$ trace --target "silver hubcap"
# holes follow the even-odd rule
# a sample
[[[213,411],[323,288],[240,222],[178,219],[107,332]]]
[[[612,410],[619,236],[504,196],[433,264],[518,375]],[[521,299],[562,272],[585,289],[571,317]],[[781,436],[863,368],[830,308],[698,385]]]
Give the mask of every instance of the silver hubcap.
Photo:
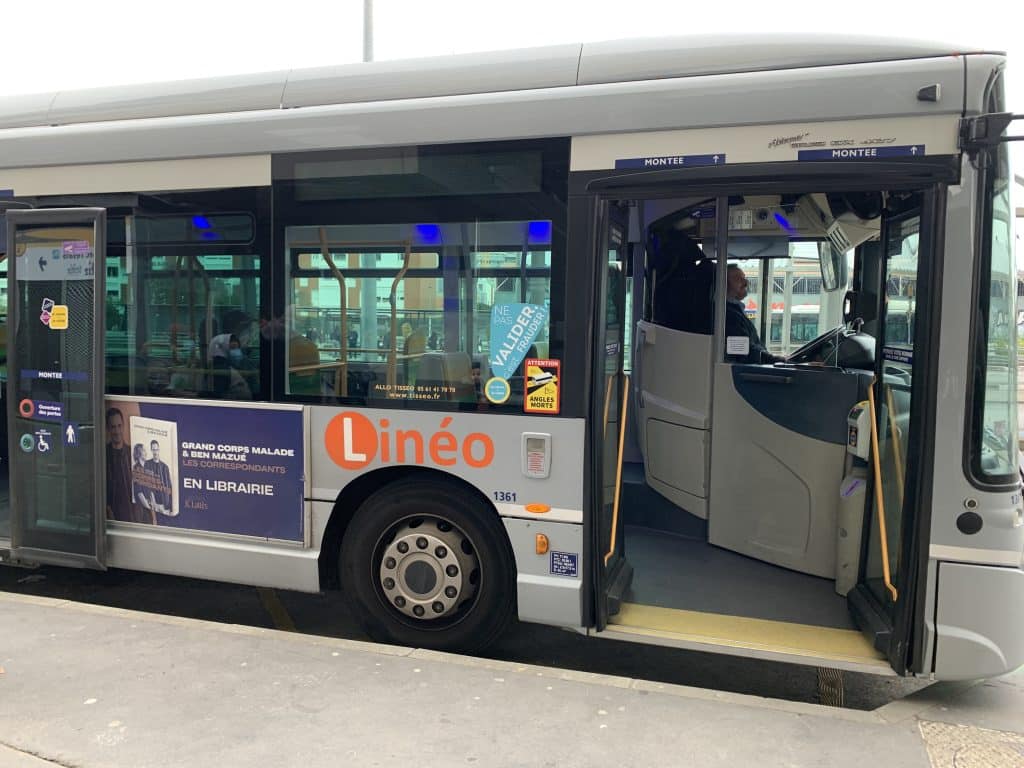
[[[461,603],[473,597],[476,593],[479,562],[469,540],[461,531],[445,521],[427,518],[417,523],[403,525],[383,553],[379,573],[380,585],[388,601],[403,614],[418,620],[433,620],[451,615]]]

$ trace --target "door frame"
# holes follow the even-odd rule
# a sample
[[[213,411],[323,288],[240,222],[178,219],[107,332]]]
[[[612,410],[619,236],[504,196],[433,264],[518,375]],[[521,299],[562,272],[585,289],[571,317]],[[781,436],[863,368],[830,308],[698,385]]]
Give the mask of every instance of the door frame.
[[[939,338],[934,297],[940,297],[943,221],[946,185],[959,181],[959,165],[957,157],[933,157],[874,162],[792,162],[726,165],[666,171],[591,171],[570,174],[570,200],[584,198],[569,222],[581,224],[586,235],[569,246],[569,257],[588,258],[594,281],[591,286],[592,309],[590,339],[588,442],[584,522],[591,529],[584,537],[592,555],[585,560],[593,568],[588,581],[595,592],[589,606],[596,631],[604,630],[608,620],[607,599],[611,582],[600,551],[602,468],[601,442],[594,438],[600,434],[603,378],[597,368],[603,361],[603,350],[597,349],[599,315],[603,312],[601,278],[596,266],[604,258],[602,213],[611,200],[701,196],[718,198],[717,208],[731,194],[806,191],[916,190],[923,192],[922,233],[925,229],[924,212],[929,211],[930,258],[928,319],[915,322],[916,335],[922,328],[935,326],[936,331],[923,339],[921,391],[915,389],[911,420],[911,440],[916,440],[914,484],[908,490],[904,505],[915,504],[922,510],[902,531],[900,562],[906,564],[903,590],[907,596],[893,622],[890,644],[883,650],[896,673],[905,674],[921,662],[926,607],[927,555],[934,456],[931,445],[922,445],[922,432],[934,423],[937,392],[935,373]],[[717,216],[715,248],[720,282],[724,280],[726,259],[718,258],[726,241],[729,219]],[[724,344],[724,302],[716,302],[714,350],[717,361]],[[872,627],[864,623],[864,631],[870,638]],[[712,443],[715,405],[712,401]]]
[[[19,510],[18,488],[12,472],[9,495],[11,535],[10,542],[10,560],[17,562],[106,569],[106,493],[105,442],[102,437],[105,426],[105,342],[106,208],[78,207],[72,208],[10,210],[6,214],[8,226],[8,341],[15,340],[22,319],[17,278],[17,255],[15,251],[15,235],[20,226],[37,227],[92,226],[94,267],[93,286],[92,368],[89,393],[93,403],[94,431],[92,458],[94,477],[92,505],[93,515],[93,554],[21,545],[24,534],[23,510]],[[18,413],[17,400],[20,369],[18,358],[9,354],[7,364],[7,391],[8,451],[11,456],[19,449],[13,422]],[[24,322],[31,322],[32,309],[26,309]]]
[[[920,189],[922,198],[918,213],[902,212],[886,219],[880,238],[882,245],[882,264],[879,273],[879,342],[885,341],[885,296],[889,257],[885,249],[890,226],[914,215],[920,215],[918,255],[917,294],[929,297],[925,304],[915,304],[914,335],[914,375],[911,387],[911,408],[908,426],[905,494],[900,516],[899,572],[894,582],[899,596],[892,611],[888,610],[865,584],[875,481],[873,473],[869,477],[858,583],[850,593],[850,606],[875,643],[876,648],[886,654],[894,670],[901,675],[924,672],[927,599],[923,585],[927,584],[929,559],[927,543],[930,539],[934,469],[934,435],[938,385],[936,373],[941,331],[942,264],[944,255],[947,185],[942,181]],[[884,356],[880,344],[876,359],[874,394],[876,403],[881,403]]]

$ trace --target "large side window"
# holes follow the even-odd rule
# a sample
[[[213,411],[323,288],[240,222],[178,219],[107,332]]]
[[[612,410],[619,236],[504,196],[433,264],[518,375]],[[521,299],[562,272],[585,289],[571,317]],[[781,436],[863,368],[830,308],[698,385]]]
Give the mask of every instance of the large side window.
[[[316,402],[347,402],[384,407],[525,411],[530,384],[560,376],[562,301],[559,288],[564,271],[565,171],[564,143],[527,143],[484,147],[407,148],[275,158],[275,209],[285,266],[284,394],[291,399]]]
[[[984,163],[979,263],[974,318],[974,373],[970,464],[973,476],[982,483],[1005,484],[1018,482],[1017,386],[1015,301],[1016,293],[1016,267],[1013,256],[1013,212],[1010,201],[1010,170],[1006,143],[979,154]],[[989,100],[989,112],[1003,111],[1002,77],[994,82]]]
[[[263,258],[255,212],[244,210],[246,198],[262,193],[251,190],[217,193],[243,210],[224,212],[202,206],[203,200],[181,200],[184,214],[136,209],[111,219],[106,268],[106,327],[107,389],[113,393],[159,396],[245,400],[266,399],[260,333]]]
[[[352,398],[388,405],[444,403],[483,406],[522,403],[526,360],[549,358],[551,330],[550,315],[551,254],[549,221],[473,222],[436,224],[353,225],[287,228],[289,305],[287,315],[287,394],[323,398]],[[485,388],[494,377],[508,381],[508,399]],[[532,320],[517,331],[513,326],[521,315]]]

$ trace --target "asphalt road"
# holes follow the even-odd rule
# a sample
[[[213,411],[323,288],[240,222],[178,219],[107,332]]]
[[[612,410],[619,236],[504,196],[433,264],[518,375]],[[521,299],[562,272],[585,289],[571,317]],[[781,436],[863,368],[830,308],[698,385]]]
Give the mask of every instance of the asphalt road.
[[[50,567],[26,570],[0,566],[0,590],[227,623],[274,628],[348,639],[367,640],[351,615],[343,595],[336,593],[314,595],[117,570],[100,572]],[[556,628],[517,623],[484,656],[497,659],[620,676],[811,703],[819,703],[817,673],[815,668],[592,638]],[[843,676],[846,708],[872,710],[926,686],[922,681],[845,672]]]

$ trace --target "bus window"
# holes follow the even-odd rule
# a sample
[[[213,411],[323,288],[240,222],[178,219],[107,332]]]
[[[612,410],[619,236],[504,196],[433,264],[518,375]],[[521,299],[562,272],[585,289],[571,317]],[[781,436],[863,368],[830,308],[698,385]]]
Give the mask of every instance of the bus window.
[[[568,144],[562,139],[465,145],[414,146],[274,156],[275,217],[284,232],[286,317],[288,345],[284,394],[308,401],[347,402],[393,408],[492,409],[523,412],[526,359],[561,358],[562,344],[551,332],[563,317],[562,300],[552,306],[553,286],[563,283]]]
[[[251,213],[219,214],[195,210],[187,215],[162,216],[137,213],[123,218],[112,218],[106,265],[106,334],[107,388],[111,393],[247,400],[262,398],[259,320],[261,313],[261,258],[254,243],[255,222]]]
[[[429,224],[348,225],[288,227],[286,235],[289,257],[288,394],[326,398],[353,398],[392,407],[453,403],[468,406],[521,405],[526,383],[522,369],[527,358],[546,358],[550,353],[550,270],[549,223],[520,221]],[[522,343],[509,355],[502,348],[511,325],[520,316],[528,316]],[[483,385],[496,376],[507,380],[508,398],[487,398]]]
[[[1017,349],[1014,301],[1016,273],[1013,251],[1013,210],[1011,206],[1009,162],[1006,143],[995,147],[984,175],[984,200],[978,293],[975,298],[973,360],[973,407],[970,463],[974,477],[983,483],[1016,485],[1018,480],[1017,383]],[[990,95],[990,107],[993,112],[1002,110],[1002,86],[998,80]]]

